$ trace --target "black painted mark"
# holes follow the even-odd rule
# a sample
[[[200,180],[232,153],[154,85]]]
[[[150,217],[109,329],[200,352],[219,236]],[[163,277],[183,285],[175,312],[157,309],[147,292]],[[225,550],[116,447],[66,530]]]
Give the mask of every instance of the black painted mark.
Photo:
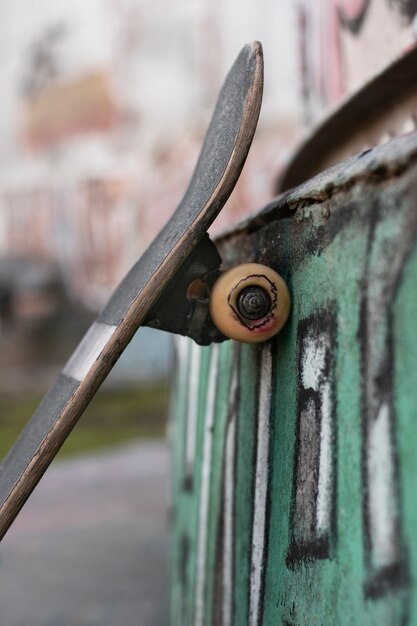
[[[342,27],[348,30],[355,35],[359,35],[361,31],[365,21],[371,2],[371,0],[363,0],[361,4],[353,15],[347,15],[345,9],[341,7],[338,8],[338,14],[340,23]]]
[[[388,4],[397,8],[402,16],[405,18],[408,23],[411,23],[413,19],[417,13],[417,0],[388,0]]]
[[[291,520],[291,534],[290,547],[287,559],[288,566],[299,560],[310,558],[328,558],[335,538],[336,492],[336,411],[335,374],[336,336],[336,316],[333,304],[300,322],[298,328],[298,360],[299,374],[297,439],[295,453],[295,466]]]
[[[180,538],[180,557],[178,565],[179,569],[178,573],[181,586],[181,604],[180,608],[181,618],[181,624],[187,624],[187,601],[189,590],[189,565],[191,549],[189,536],[185,531]]]
[[[62,68],[61,57],[61,46],[68,32],[68,28],[65,22],[57,22],[43,30],[37,40],[32,42],[26,55],[24,73],[20,82],[20,91],[25,98],[31,99],[39,95],[43,89],[58,79],[61,73]]]

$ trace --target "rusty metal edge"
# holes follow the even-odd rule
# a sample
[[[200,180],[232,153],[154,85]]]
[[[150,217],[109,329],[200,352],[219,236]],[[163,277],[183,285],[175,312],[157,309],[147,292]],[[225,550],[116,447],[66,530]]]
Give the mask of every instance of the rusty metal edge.
[[[342,161],[307,180],[301,184],[280,194],[269,203],[254,214],[246,218],[229,229],[223,231],[213,240],[218,245],[222,245],[241,235],[248,235],[266,226],[270,223],[287,218],[294,217],[296,211],[315,204],[327,202],[337,194],[342,193],[356,185],[374,185],[389,181],[402,175],[417,159],[417,131],[397,137],[384,144],[365,151]]]

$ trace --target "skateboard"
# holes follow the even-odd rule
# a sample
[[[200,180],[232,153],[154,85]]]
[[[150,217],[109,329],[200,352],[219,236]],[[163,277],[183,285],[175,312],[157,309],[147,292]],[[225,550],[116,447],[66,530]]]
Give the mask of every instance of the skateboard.
[[[192,178],[181,202],[170,220],[123,280],[88,331],[29,421],[0,467],[0,539],[4,535],[94,395],[139,327],[143,324],[189,335],[201,343],[224,340],[208,315],[207,294],[218,273],[221,260],[206,231],[224,205],[235,185],[246,159],[255,130],[261,106],[263,83],[263,60],[261,44],[255,42],[243,48],[231,69],[220,92],[215,108]]]

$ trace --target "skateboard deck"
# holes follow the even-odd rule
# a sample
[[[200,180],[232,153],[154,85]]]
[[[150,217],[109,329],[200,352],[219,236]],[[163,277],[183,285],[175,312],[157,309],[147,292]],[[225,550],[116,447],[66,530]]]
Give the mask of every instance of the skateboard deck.
[[[261,44],[255,42],[244,47],[232,67],[221,90],[196,166],[186,193],[172,217],[161,232],[123,280],[97,319],[92,325],[40,404],[0,467],[0,538],[2,538],[94,395],[156,302],[201,240],[230,195],[243,167],[255,130],[261,105],[263,82],[263,61]]]

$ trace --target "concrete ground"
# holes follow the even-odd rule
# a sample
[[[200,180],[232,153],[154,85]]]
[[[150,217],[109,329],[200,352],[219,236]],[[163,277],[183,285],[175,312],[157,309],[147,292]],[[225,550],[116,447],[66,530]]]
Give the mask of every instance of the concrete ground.
[[[167,528],[168,458],[167,447],[162,443],[148,443],[128,447],[118,451],[73,461],[55,462],[47,472],[0,546],[0,626],[168,626],[168,594],[167,571],[168,551]]]

